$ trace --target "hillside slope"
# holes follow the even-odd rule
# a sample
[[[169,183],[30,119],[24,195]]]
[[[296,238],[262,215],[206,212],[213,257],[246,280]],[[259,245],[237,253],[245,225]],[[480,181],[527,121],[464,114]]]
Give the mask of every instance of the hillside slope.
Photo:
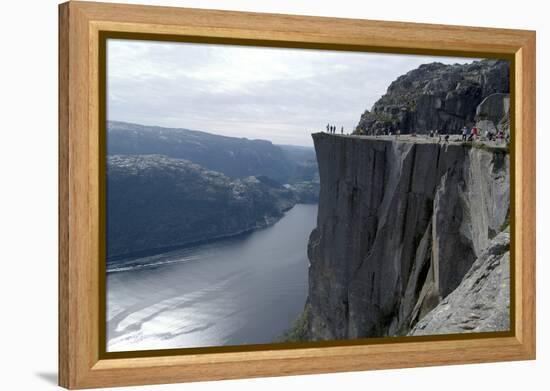
[[[116,155],[108,157],[107,167],[107,254],[109,259],[149,251],[158,250],[237,234],[266,226],[274,222],[298,201],[293,191],[266,177],[255,176],[239,179],[232,179],[218,172],[212,171],[185,160],[175,159],[160,155]]]

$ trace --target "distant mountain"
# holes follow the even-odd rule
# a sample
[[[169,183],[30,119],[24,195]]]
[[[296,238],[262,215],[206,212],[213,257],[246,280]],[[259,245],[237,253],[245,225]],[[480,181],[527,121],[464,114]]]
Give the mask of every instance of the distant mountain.
[[[311,160],[316,161],[316,157],[315,150],[313,147],[278,144],[280,145],[276,145],[281,148],[285,156],[290,160],[296,162],[306,162]]]
[[[220,172],[231,178],[244,178],[250,176],[266,176],[282,184],[313,179],[317,172],[314,148],[273,145],[270,141],[222,136],[199,131],[148,126],[115,121],[109,121],[107,128],[107,147],[108,155],[138,155],[153,154],[164,155],[172,158],[185,159],[211,170]]]
[[[232,179],[221,173],[209,170],[186,160],[157,155],[114,155],[107,158],[107,251],[109,259],[134,254],[145,251],[159,250],[237,234],[264,227],[276,221],[299,200],[297,195],[274,180],[263,176],[254,176],[238,179]],[[201,141],[208,138],[200,134]],[[187,138],[181,144],[189,142]],[[187,131],[180,134],[187,135]]]
[[[287,182],[293,184],[301,182],[312,182],[319,183],[319,174],[316,155],[313,147],[286,145],[278,145],[283,151],[283,153],[288,160],[292,162],[293,167],[289,175]]]

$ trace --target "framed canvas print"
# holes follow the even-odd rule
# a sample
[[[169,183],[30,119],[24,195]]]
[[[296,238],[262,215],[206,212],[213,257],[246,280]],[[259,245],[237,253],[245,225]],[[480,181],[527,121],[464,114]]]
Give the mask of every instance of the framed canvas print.
[[[60,386],[82,388],[530,359],[535,359],[535,32],[528,31],[80,2],[60,4],[59,203],[60,341],[59,354]]]

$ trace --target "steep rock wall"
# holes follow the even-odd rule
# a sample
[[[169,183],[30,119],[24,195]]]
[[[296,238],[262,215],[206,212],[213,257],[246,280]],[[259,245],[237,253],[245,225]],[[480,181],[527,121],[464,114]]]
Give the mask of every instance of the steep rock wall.
[[[417,143],[369,138],[332,136],[320,133],[313,135],[320,172],[321,186],[317,227],[311,234],[308,249],[310,262],[306,330],[310,340],[340,339],[407,334],[418,321],[458,286],[476,259],[507,222],[509,207],[509,157],[505,151],[484,149],[458,144]]]
[[[428,335],[472,332],[503,331],[510,330],[510,275],[509,252],[510,236],[508,232],[501,232],[474,263],[459,286],[438,305],[417,323],[409,334],[414,335]]]

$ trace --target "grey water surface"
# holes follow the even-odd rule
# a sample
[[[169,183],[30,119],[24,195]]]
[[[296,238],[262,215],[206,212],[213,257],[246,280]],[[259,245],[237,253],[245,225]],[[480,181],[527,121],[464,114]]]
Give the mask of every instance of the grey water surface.
[[[272,226],[244,235],[156,255],[108,264],[107,278],[107,351],[122,351],[234,345],[245,344],[272,343],[289,327],[302,310],[307,296],[308,278],[307,244],[309,235],[316,223],[317,205],[298,204],[286,213],[284,217]]]

